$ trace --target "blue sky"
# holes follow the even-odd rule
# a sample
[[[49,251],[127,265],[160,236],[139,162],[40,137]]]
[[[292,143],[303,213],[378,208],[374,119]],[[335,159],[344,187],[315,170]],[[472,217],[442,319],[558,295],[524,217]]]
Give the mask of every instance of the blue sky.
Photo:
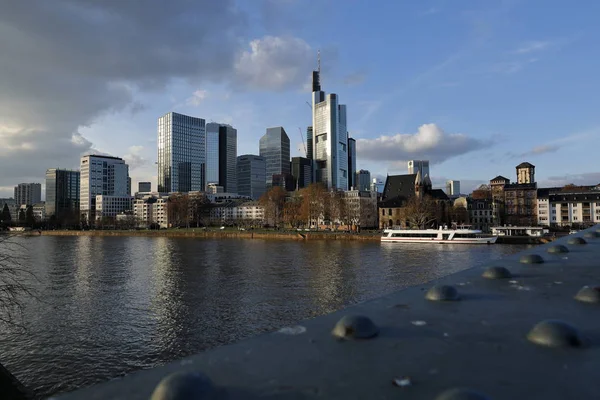
[[[230,124],[238,128],[238,154],[258,153],[258,141],[267,127],[283,125],[291,139],[293,156],[303,154],[299,131],[311,123],[309,77],[316,64],[316,49],[321,49],[323,90],[337,93],[348,108],[348,130],[358,141],[357,166],[378,175],[406,173],[406,160],[429,158],[434,185],[449,179],[461,179],[463,192],[500,174],[515,180],[515,166],[524,160],[534,163],[539,184],[600,183],[600,167],[596,153],[600,141],[599,84],[600,56],[599,1],[401,1],[323,0],[171,1],[168,14],[159,0],[148,0],[141,8],[134,2],[56,0],[52,7],[27,5],[33,1],[8,2],[0,18],[0,48],[5,56],[0,61],[0,139],[6,144],[0,151],[0,197],[11,195],[14,184],[27,181],[43,182],[46,167],[77,168],[81,153],[100,152],[123,157],[130,163],[133,181],[156,180],[156,119],[165,112],[174,111]]]

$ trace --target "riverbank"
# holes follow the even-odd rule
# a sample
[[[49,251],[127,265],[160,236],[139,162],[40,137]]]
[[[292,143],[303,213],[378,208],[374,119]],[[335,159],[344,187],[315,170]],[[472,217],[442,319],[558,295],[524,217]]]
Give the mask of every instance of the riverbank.
[[[306,232],[284,231],[266,231],[262,230],[252,231],[224,230],[207,230],[190,228],[190,229],[148,230],[89,230],[85,231],[69,230],[57,230],[41,231],[39,234],[49,236],[114,236],[163,237],[180,237],[214,239],[219,239],[223,238],[232,239],[265,239],[288,240],[347,240],[370,241],[379,241],[381,234],[378,232],[359,233],[314,231]],[[539,237],[499,236],[496,244],[544,244],[552,241],[552,238]],[[30,236],[39,232],[31,232]]]

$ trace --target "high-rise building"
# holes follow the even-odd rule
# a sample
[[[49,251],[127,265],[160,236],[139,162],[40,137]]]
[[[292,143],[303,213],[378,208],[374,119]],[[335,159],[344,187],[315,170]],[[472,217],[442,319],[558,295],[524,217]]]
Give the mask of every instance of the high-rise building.
[[[96,201],[98,196],[130,197],[128,190],[128,166],[123,159],[116,157],[97,155],[86,155],[81,158],[80,171],[80,213],[85,218],[87,223],[93,223],[96,217]]]
[[[356,189],[358,185],[356,178],[356,140],[352,138],[348,138],[348,189]]]
[[[72,218],[76,219],[79,213],[80,203],[80,171],[53,168],[46,171],[46,190],[45,213],[47,219],[53,216],[59,221]]]
[[[205,146],[205,119],[198,118],[172,112],[171,111],[158,119],[158,192],[184,192],[204,190]]]
[[[416,174],[420,171],[422,177],[429,176],[429,161],[427,160],[411,160],[409,161],[408,162],[408,174]]]
[[[292,175],[296,181],[296,185],[297,189],[304,188],[308,186],[312,183],[312,160],[302,157],[293,157],[291,164]]]
[[[142,193],[146,193],[151,192],[151,182],[138,182],[138,192]]]
[[[459,196],[460,194],[460,181],[456,180],[448,180],[446,183],[446,194],[449,196]]]
[[[306,135],[307,147],[306,158],[312,160],[313,158],[313,130],[312,126],[308,126],[310,127],[307,127]]]
[[[206,188],[210,184],[219,184],[219,131],[222,124],[210,122],[206,124],[206,152],[205,150],[206,158]]]
[[[238,194],[244,196],[248,196],[255,200],[259,199],[266,192],[266,161],[264,157],[253,155],[242,155],[237,157],[237,172]]]
[[[237,193],[237,169],[236,165],[237,161],[237,130],[231,126],[227,125],[220,125],[219,130],[219,185],[224,187],[226,193]]]
[[[363,170],[361,169],[360,171],[356,172],[355,176],[356,182],[356,189],[360,191],[370,191],[371,189],[371,176],[369,171],[367,170]]]
[[[329,189],[348,190],[348,137],[346,123],[346,106],[339,104],[338,96],[332,93],[327,95],[321,90],[320,79],[320,67],[318,71],[313,71],[312,118],[312,138],[312,157],[315,162],[315,180],[322,183]]]
[[[14,187],[14,198],[17,206],[26,205],[32,205],[41,202],[41,183],[21,183]]]
[[[265,135],[260,138],[259,145],[259,155],[265,158],[266,164],[266,183],[268,187],[272,186],[273,175],[290,174],[290,141],[288,136],[283,127],[275,127],[271,128],[267,128]]]

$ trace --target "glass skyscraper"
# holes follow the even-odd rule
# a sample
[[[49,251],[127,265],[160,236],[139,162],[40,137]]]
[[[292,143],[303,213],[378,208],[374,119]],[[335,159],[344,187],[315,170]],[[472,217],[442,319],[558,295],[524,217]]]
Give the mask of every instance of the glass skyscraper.
[[[261,137],[259,144],[259,155],[264,158],[266,162],[266,183],[267,187],[271,187],[273,182],[273,175],[291,174],[290,157],[290,141],[288,136],[283,127],[275,127],[266,129],[266,134]]]
[[[356,140],[352,138],[348,138],[348,189],[353,188],[356,190],[358,186],[356,179]]]
[[[237,171],[238,193],[239,195],[248,196],[257,201],[266,191],[266,161],[264,157],[253,155],[242,155],[237,157]]]
[[[59,169],[54,168],[46,170],[46,194],[45,211],[47,219],[53,216],[60,221],[66,218],[75,217],[78,215],[80,206],[80,172],[71,170]]]
[[[130,192],[129,167],[122,158],[100,155],[86,155],[81,157],[80,170],[80,214],[85,217],[87,223],[92,224],[96,217],[96,200],[98,195],[106,196],[125,197],[130,197]]]
[[[206,123],[206,158],[205,177],[206,185],[213,183],[218,185],[219,181],[219,129],[222,124],[214,123]]]
[[[237,193],[237,130],[231,126],[227,125],[221,124],[219,128],[219,166],[218,170],[219,176],[219,185],[223,187],[226,193]]]
[[[206,140],[204,119],[170,112],[158,119],[158,192],[179,192],[200,191],[204,190],[205,182]]]

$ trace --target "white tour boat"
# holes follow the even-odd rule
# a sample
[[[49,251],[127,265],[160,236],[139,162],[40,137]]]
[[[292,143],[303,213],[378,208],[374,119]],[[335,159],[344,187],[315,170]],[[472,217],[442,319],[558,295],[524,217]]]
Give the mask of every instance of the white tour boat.
[[[429,243],[446,243],[451,244],[455,243],[464,244],[493,244],[497,241],[497,236],[485,234],[480,230],[471,229],[463,227],[459,227],[456,229],[448,229],[441,226],[438,230],[434,229],[415,230],[411,229],[385,229],[381,238],[381,242]]]

